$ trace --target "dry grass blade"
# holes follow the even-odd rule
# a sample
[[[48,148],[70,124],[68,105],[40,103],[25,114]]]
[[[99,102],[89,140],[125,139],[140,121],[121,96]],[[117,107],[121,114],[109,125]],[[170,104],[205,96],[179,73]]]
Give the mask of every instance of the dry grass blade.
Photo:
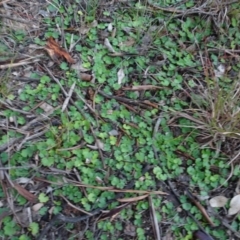
[[[229,163],[234,163],[239,157],[239,151],[236,152],[236,146],[240,146],[240,107],[239,103],[240,99],[240,84],[236,79],[231,85],[222,87],[217,81],[208,83],[207,88],[203,86],[196,91],[189,87],[188,89],[183,91],[186,96],[190,97],[192,106],[191,107],[180,112],[173,111],[173,118],[169,121],[169,125],[186,128],[201,129],[201,131],[195,131],[198,135],[198,139],[202,146],[210,146],[210,148],[214,148],[220,144],[221,144],[221,152],[230,157]],[[177,122],[180,120],[186,119],[190,121],[181,121],[181,125]]]
[[[215,225],[209,216],[206,210],[201,204],[201,203],[196,200],[192,193],[188,190],[187,189],[186,193],[189,198],[201,212],[209,224],[213,227],[215,226]]]
[[[64,112],[67,107],[68,104],[72,96],[76,83],[77,82],[74,82],[71,87],[69,91],[68,95],[63,104],[62,109],[61,111]]]
[[[8,139],[8,141],[7,142],[2,144],[1,146],[0,144],[0,152],[5,150],[9,148],[9,147],[14,145],[14,144],[19,141],[24,137],[15,137],[17,138],[12,138]]]
[[[51,184],[55,184],[56,185],[61,186],[66,184],[66,182],[69,183],[73,184],[74,186],[78,186],[87,188],[91,188],[98,189],[104,191],[116,192],[123,193],[129,193],[146,194],[153,194],[168,195],[168,193],[160,191],[149,191],[143,190],[125,189],[116,189],[113,187],[103,187],[90,185],[81,183],[68,179],[64,178],[64,180],[60,180],[59,182],[54,182],[46,180],[46,179],[35,177],[34,180],[37,181],[46,182]]]
[[[118,206],[115,208],[108,211],[103,211],[103,217],[102,215],[101,220],[111,217],[113,218],[118,214],[131,203],[129,202],[127,203],[125,203],[119,206]]]
[[[78,207],[77,207],[74,205],[69,201],[67,200],[69,199],[65,198],[62,194],[61,196],[68,204],[68,205],[77,210],[81,212],[86,214],[87,215],[92,216],[92,214]]]
[[[116,199],[120,202],[133,202],[142,200],[149,196],[149,194],[146,194],[141,196],[128,198]]]
[[[152,224],[153,226],[155,238],[157,240],[161,240],[161,236],[159,227],[158,222],[156,215],[155,207],[154,207],[151,195],[148,196],[149,201],[151,216],[151,217],[153,224]]]
[[[174,112],[174,114],[187,119],[191,120],[191,121],[200,125],[203,127],[205,126],[203,125],[205,125],[203,121],[201,121],[198,119],[194,117],[192,117],[192,114],[190,114],[182,112]],[[195,112],[194,110],[190,110],[190,111]]]
[[[42,59],[39,59],[44,55],[40,55],[38,56],[37,56],[33,58],[27,58],[16,63],[12,63],[1,65],[0,64],[0,69],[7,69],[21,66],[31,64],[37,62],[38,62]]]
[[[163,89],[163,87],[160,87],[152,85],[140,85],[140,86],[124,87],[123,86],[122,90],[137,91],[151,90],[158,89]]]

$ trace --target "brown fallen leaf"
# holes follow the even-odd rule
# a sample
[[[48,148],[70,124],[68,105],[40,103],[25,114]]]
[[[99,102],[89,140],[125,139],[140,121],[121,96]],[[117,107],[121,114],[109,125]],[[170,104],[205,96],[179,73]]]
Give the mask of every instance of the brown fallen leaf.
[[[58,58],[63,57],[68,63],[73,64],[75,63],[75,61],[65,49],[61,48],[59,44],[51,37],[49,37],[45,49],[53,60],[53,61],[57,61]]]
[[[33,203],[34,202],[37,200],[37,197],[24,188],[20,185],[15,183],[13,186],[17,191],[17,192],[28,200],[28,201]]]
[[[91,81],[92,79],[92,75],[85,73],[80,73],[81,80],[86,81]]]
[[[125,234],[129,236],[134,237],[136,236],[136,228],[133,224],[129,222],[125,227],[124,231],[124,235]]]

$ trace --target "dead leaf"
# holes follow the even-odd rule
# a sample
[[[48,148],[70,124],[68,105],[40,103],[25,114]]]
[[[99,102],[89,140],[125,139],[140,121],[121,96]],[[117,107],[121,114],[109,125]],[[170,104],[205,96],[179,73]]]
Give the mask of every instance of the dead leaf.
[[[119,134],[119,132],[117,130],[113,129],[107,133],[112,136],[118,136]]]
[[[214,197],[209,200],[210,206],[214,208],[217,207],[224,207],[226,204],[228,200],[229,199],[223,196],[217,196],[215,197]]]
[[[48,112],[53,110],[53,107],[47,103],[45,102],[43,102],[39,107],[46,112]]]
[[[141,196],[129,198],[117,199],[119,202],[132,202],[139,201],[143,199],[144,199],[150,195],[148,194],[146,194]]]
[[[218,68],[214,70],[215,77],[218,78],[222,77],[224,74],[226,70],[226,67],[222,64],[221,64],[217,67]]]
[[[240,194],[239,194],[235,196],[231,199],[230,203],[230,207],[228,211],[228,214],[231,215],[237,214],[240,210]]]
[[[76,61],[76,63],[71,65],[71,69],[73,69],[77,71],[83,73],[81,72],[85,72],[89,71],[89,69],[85,68],[82,66],[82,62],[80,61]]]
[[[32,206],[32,210],[36,212],[40,210],[44,205],[43,203],[38,203]]]
[[[60,47],[58,43],[51,37],[49,37],[45,49],[53,60],[53,61],[57,61],[59,59],[57,58],[63,57],[68,63],[73,64],[75,63],[75,61],[70,55],[67,51]]]
[[[19,224],[23,227],[26,228],[28,227],[30,223],[29,214],[29,208],[23,208],[23,210],[22,211],[15,214],[14,215],[15,221],[19,222],[17,223]]]
[[[113,28],[113,27],[112,23],[109,23],[107,28],[109,32],[112,32]]]
[[[124,231],[124,235],[125,234],[129,236],[134,237],[136,236],[136,228],[132,223],[128,223],[125,227]]]
[[[130,37],[125,41],[120,43],[119,46],[122,47],[122,46],[127,47],[133,46],[135,43],[135,39],[134,39]]]
[[[35,202],[36,198],[36,196],[31,193],[21,186],[19,184],[15,183],[13,186],[17,191],[18,193],[24,197],[30,202]]]
[[[92,75],[85,73],[80,73],[80,76],[81,80],[86,81],[91,81],[92,79]]]

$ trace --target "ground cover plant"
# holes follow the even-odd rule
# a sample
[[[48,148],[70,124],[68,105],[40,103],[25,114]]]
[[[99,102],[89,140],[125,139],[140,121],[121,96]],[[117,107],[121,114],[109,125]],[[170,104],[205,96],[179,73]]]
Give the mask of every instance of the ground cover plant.
[[[240,239],[239,226],[239,135],[239,41],[239,17],[240,7],[237,1],[146,1],[88,1],[80,0],[62,1],[58,0],[29,2],[9,0],[0,4],[1,29],[0,48],[0,169],[1,173],[0,202],[0,236],[4,239],[183,239]]]

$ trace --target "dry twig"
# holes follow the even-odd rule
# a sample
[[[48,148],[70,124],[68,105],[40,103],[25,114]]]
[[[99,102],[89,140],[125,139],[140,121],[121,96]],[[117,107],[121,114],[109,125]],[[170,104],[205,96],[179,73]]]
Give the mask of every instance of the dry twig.
[[[9,19],[15,21],[20,22],[24,24],[31,24],[31,22],[26,20],[21,19],[14,17],[4,14],[0,14],[0,17]],[[2,1],[0,4],[1,6]]]

